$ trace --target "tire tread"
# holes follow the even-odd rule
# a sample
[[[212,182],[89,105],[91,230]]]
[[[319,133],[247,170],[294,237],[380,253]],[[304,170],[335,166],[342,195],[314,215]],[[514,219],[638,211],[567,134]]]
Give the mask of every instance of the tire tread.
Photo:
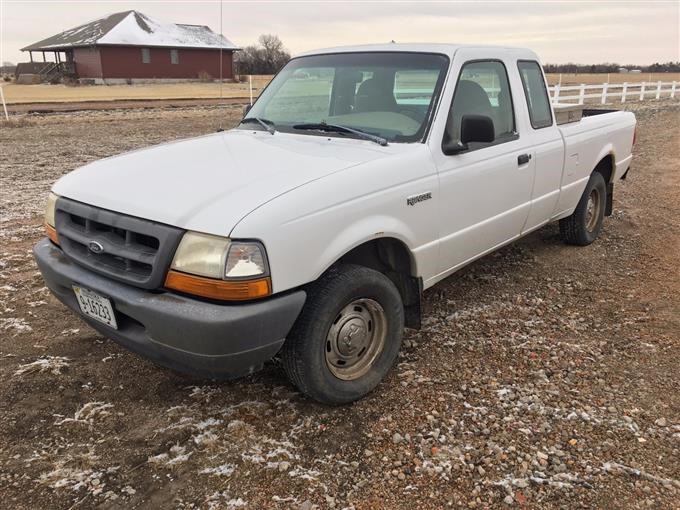
[[[311,378],[309,372],[314,368],[306,366],[303,354],[303,349],[307,348],[305,340],[316,321],[328,313],[324,307],[336,292],[342,289],[351,288],[356,282],[366,278],[368,273],[376,273],[386,280],[385,284],[394,285],[384,275],[363,266],[348,264],[342,264],[331,269],[320,278],[306,287],[307,299],[303,309],[286,339],[280,355],[281,363],[285,372],[289,379],[304,395],[326,404],[334,404],[343,403],[324,396],[321,391],[315,391],[310,384]],[[400,316],[402,330],[403,328],[403,311]],[[395,286],[394,291],[398,294]]]
[[[588,198],[594,187],[601,187],[602,199],[606,201],[607,194],[605,181],[601,173],[596,171],[591,176],[581,197],[573,213],[569,216],[559,220],[559,229],[562,240],[567,244],[581,246],[586,246],[592,243],[596,238],[601,227],[601,221],[596,234],[593,236],[587,231],[584,219],[585,209],[587,206]]]

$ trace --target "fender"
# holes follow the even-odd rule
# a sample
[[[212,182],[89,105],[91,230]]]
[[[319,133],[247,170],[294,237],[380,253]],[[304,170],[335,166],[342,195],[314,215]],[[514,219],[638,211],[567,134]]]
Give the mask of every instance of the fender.
[[[409,251],[411,263],[411,273],[414,277],[419,275],[418,269],[419,265],[411,240],[413,234],[405,223],[393,217],[382,215],[375,215],[364,218],[361,222],[350,225],[338,233],[320,256],[319,268],[313,278],[316,279],[329,269],[333,264],[355,248],[369,241],[384,238],[392,238],[401,242]]]

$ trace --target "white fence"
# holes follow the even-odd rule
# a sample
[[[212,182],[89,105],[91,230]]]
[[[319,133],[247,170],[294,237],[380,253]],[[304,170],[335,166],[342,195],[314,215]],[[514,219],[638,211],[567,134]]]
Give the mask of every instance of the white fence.
[[[564,86],[559,84],[549,87],[553,103],[567,103],[582,104],[586,102],[603,104],[614,101],[618,98],[622,104],[629,100],[636,100],[640,101],[652,99],[674,98],[676,94],[676,87],[678,82],[659,82],[626,82],[619,84],[605,83],[598,85],[588,85],[584,84]]]

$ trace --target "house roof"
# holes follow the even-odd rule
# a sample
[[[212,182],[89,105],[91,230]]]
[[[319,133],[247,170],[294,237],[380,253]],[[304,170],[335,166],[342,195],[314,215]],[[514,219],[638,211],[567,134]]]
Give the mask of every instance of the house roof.
[[[190,48],[239,50],[239,48],[223,36],[212,31],[209,26],[168,23],[150,17],[137,11],[131,10],[110,15],[62,32],[23,48],[22,51],[49,51],[62,50],[77,47],[100,45],[150,46]]]

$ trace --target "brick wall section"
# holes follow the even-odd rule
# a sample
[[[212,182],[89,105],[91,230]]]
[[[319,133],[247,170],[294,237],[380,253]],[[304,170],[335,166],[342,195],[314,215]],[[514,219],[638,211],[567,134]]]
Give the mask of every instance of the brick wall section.
[[[100,57],[100,52],[98,48],[75,48],[73,51],[73,58],[75,65],[76,73],[79,78],[101,78],[102,73],[102,69]]]
[[[148,64],[142,63],[142,52],[141,47],[100,46],[101,66],[104,78],[118,78],[147,79],[151,78],[192,79],[198,78],[200,73],[205,72],[214,78],[219,78],[219,51],[200,49],[177,49],[179,56],[179,64],[171,64],[171,48],[149,48],[151,58]],[[223,77],[227,79],[233,77],[233,51],[223,51]]]

